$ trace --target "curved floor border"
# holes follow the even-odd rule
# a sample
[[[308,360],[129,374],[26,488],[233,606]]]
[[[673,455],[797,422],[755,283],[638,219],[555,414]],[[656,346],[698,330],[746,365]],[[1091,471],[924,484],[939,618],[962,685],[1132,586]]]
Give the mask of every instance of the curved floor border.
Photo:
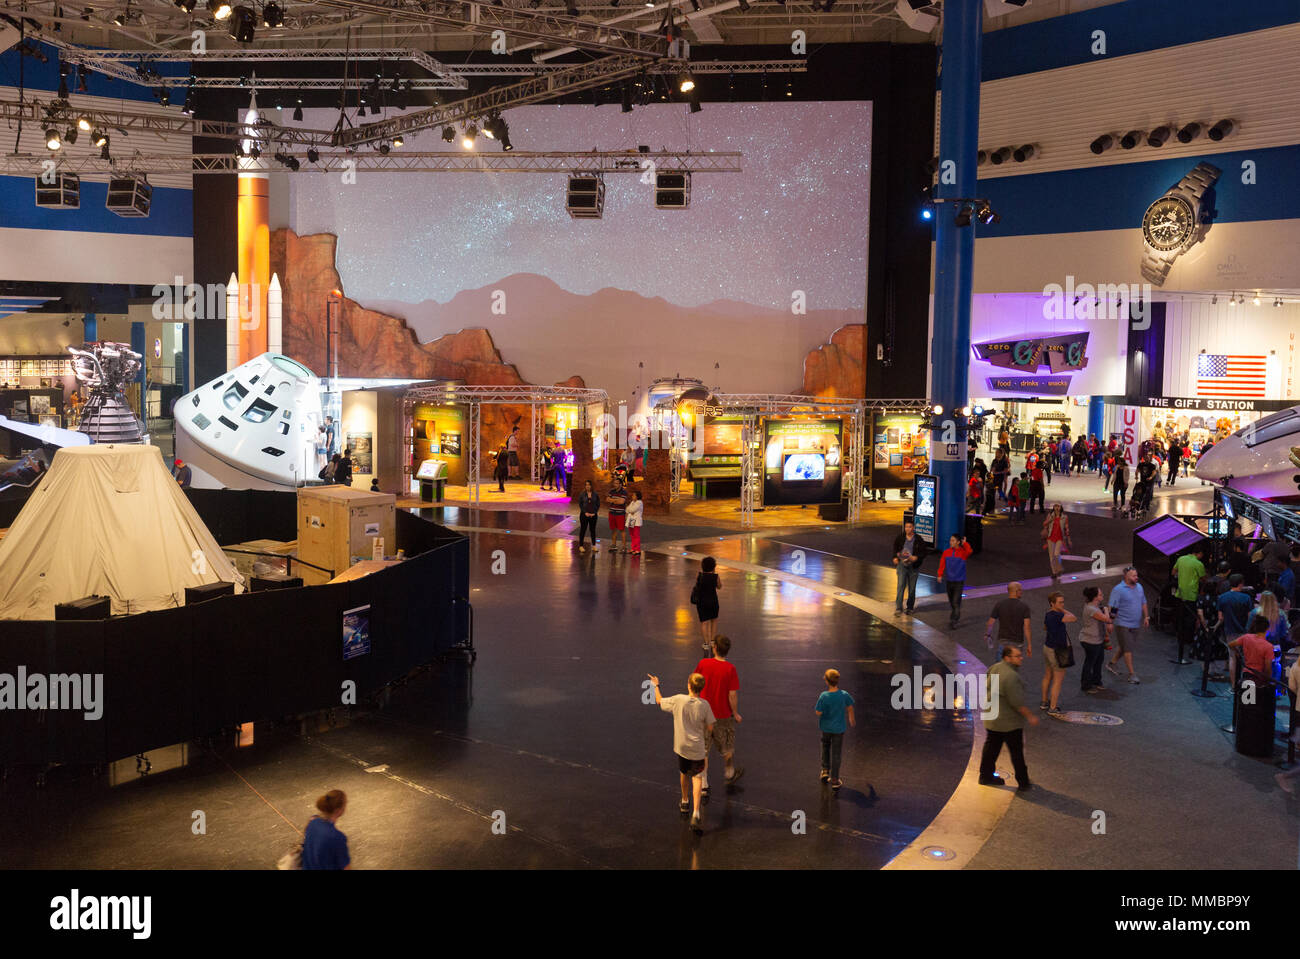
[[[984,846],[1008,810],[1016,793],[1011,789],[983,787],[978,784],[979,762],[986,735],[982,721],[974,720],[972,746],[968,764],[959,784],[935,818],[917,837],[882,868],[887,869],[963,869]],[[892,606],[855,592],[826,585],[812,579],[768,567],[714,557],[720,566],[770,577],[829,596],[894,625],[940,660],[949,671],[962,675],[982,675],[987,671],[980,660],[950,637],[914,618],[894,619]],[[698,536],[643,547],[645,552],[680,556],[700,562],[706,555],[685,548],[702,539]],[[555,531],[506,530],[480,527],[452,526],[458,531],[572,540],[571,534]],[[750,531],[721,537],[706,537],[714,541],[765,536],[765,531]]]

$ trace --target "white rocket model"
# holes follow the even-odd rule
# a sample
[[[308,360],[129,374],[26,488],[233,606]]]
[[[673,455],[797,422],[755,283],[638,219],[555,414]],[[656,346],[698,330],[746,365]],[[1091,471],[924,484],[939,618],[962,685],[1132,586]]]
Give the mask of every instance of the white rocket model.
[[[239,326],[240,322],[239,301],[239,284],[237,275],[232,273],[226,288],[226,317],[227,321],[226,344],[226,366],[228,371],[233,369],[239,364]]]
[[[273,273],[269,284],[267,313],[268,321],[268,351],[273,354],[282,354],[282,291],[278,275]]]
[[[281,354],[266,352],[180,398],[175,405],[176,455],[191,468],[194,488],[293,489],[316,476],[316,446],[321,424],[320,381],[308,368]]]

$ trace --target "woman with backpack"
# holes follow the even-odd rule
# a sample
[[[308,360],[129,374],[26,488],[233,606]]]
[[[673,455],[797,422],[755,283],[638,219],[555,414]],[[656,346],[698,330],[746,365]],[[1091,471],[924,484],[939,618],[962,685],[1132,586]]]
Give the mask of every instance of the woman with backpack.
[[[703,641],[703,649],[711,651],[713,639],[716,634],[716,624],[720,609],[718,595],[721,585],[720,578],[716,571],[716,560],[710,556],[703,559],[691,596],[691,601],[697,608],[697,613],[701,626]]]

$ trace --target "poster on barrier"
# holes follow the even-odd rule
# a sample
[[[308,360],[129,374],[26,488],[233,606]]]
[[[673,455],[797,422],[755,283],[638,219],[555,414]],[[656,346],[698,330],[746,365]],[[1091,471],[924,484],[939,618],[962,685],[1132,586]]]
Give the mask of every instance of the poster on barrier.
[[[343,658],[346,661],[370,652],[370,612],[371,606],[367,604],[343,612]]]

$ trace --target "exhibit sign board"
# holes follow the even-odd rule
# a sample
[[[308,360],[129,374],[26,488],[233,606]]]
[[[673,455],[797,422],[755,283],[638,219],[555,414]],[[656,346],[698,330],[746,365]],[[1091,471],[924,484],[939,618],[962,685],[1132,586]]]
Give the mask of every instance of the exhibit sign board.
[[[930,543],[935,543],[937,494],[939,481],[937,476],[928,473],[914,476],[913,497],[913,518],[916,534]]]
[[[871,426],[870,488],[875,489],[911,489],[915,475],[928,473],[930,460],[929,451],[929,432],[924,415],[915,412],[903,413],[878,412],[873,414]],[[958,453],[959,457],[965,455],[963,451]]]
[[[764,503],[768,505],[795,505],[837,503],[842,499],[842,419],[781,419],[773,418],[764,421]]]

